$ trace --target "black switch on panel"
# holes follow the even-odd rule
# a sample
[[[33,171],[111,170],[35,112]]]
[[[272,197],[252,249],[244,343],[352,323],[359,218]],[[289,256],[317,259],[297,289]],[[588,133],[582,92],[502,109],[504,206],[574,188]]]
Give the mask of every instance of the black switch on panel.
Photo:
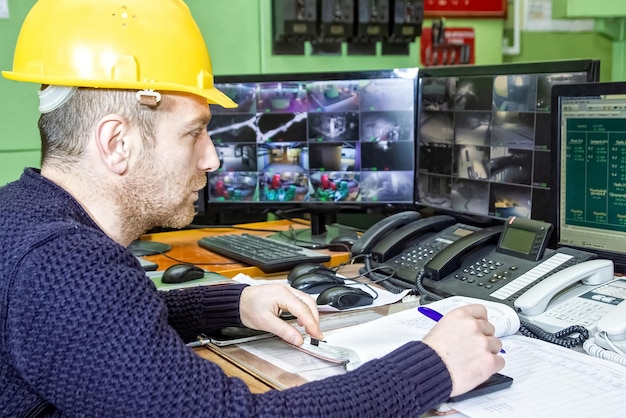
[[[299,55],[304,54],[304,43],[318,37],[318,0],[272,0],[273,29],[273,54],[278,55]]]
[[[415,40],[415,38],[421,35],[424,11],[423,0],[393,0],[393,11],[390,35],[386,41],[382,44],[382,54],[409,54],[408,44]]]
[[[376,55],[376,43],[386,38],[389,34],[390,12],[390,0],[358,0],[357,7],[357,15],[358,17],[356,31],[356,35],[348,45],[348,54],[372,55]]]
[[[320,37],[312,42],[313,54],[341,54],[341,43],[349,40],[354,35],[355,13],[355,4],[354,0],[320,0]]]

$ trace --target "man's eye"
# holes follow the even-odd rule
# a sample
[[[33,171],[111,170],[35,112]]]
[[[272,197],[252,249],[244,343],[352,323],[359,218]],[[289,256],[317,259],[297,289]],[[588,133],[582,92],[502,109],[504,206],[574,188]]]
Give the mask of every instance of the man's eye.
[[[203,135],[205,131],[205,129],[199,129],[191,132],[191,136],[194,138],[197,138]]]

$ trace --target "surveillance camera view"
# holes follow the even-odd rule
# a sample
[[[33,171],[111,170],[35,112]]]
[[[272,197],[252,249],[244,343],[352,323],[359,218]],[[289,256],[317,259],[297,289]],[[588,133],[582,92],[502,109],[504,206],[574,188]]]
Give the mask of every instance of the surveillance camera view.
[[[550,199],[551,175],[549,124],[550,89],[554,84],[586,81],[586,73],[551,74],[544,73],[468,76],[422,76],[419,122],[419,172],[417,183],[417,203],[429,206],[456,211],[464,214],[505,218],[513,215],[526,218],[543,219],[549,217],[546,201]]]
[[[221,162],[219,171],[208,174],[208,202],[286,203],[291,202],[334,203],[414,203],[416,104],[416,71],[409,75],[388,72],[375,78],[354,77],[354,79],[223,83],[215,85],[239,105],[234,109],[225,109],[211,105],[213,116],[208,132],[214,143]]]

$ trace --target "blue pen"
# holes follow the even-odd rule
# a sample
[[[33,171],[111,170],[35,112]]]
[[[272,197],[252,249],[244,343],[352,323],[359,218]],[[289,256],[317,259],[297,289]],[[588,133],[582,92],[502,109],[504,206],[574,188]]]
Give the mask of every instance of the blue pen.
[[[416,309],[422,314],[436,322],[438,322],[443,316],[442,314],[428,307],[424,306],[420,306]],[[500,353],[505,353],[504,349],[500,349]]]

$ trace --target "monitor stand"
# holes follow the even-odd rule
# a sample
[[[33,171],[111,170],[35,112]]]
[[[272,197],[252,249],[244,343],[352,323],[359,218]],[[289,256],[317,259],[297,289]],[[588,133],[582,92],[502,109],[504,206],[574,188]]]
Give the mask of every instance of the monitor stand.
[[[138,257],[146,256],[150,255],[163,254],[171,250],[171,246],[168,244],[159,242],[144,240],[134,240],[128,247],[132,254]]]
[[[355,229],[336,225],[336,213],[321,211],[311,211],[310,216],[311,225],[307,228],[299,228],[296,226],[293,230],[289,230],[279,233],[273,234],[269,237],[280,241],[301,246],[314,248],[317,246],[326,246],[330,244],[332,239],[340,235],[348,234],[352,234],[356,235]]]

